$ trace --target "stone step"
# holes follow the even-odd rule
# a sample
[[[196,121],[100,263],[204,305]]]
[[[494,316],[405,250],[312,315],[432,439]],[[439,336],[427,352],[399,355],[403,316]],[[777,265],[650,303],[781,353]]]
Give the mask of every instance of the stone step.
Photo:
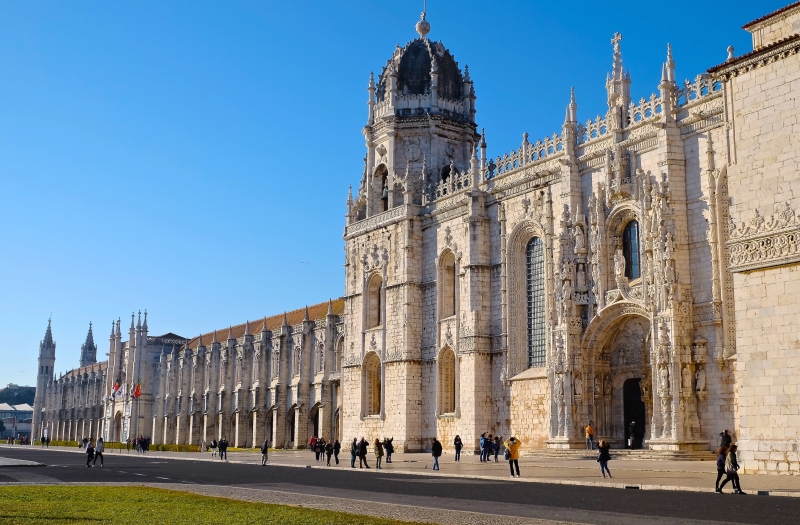
[[[610,452],[615,459],[646,460],[659,460],[712,461],[716,460],[716,454],[710,451],[661,451],[645,450],[611,449]],[[577,449],[543,449],[526,453],[525,456],[530,458],[567,459],[596,459],[597,455],[597,451],[592,451]]]

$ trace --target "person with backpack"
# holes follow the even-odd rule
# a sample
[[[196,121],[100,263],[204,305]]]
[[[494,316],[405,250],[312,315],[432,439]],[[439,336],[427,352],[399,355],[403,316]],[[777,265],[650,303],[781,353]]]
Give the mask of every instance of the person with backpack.
[[[508,460],[512,478],[515,477],[515,468],[516,470],[516,477],[520,477],[519,462],[518,464],[519,456],[519,449],[522,443],[513,436],[503,444],[506,446],[505,458]]]
[[[434,461],[432,470],[440,470],[438,461],[442,453],[443,448],[440,442],[435,438],[433,438],[432,448],[431,451]]]
[[[726,478],[719,487],[717,491],[719,493],[723,493],[723,488],[730,480],[734,488],[734,494],[746,495],[746,493],[741,490],[740,482],[738,474],[739,466],[736,455],[738,448],[736,445],[731,445],[728,451],[725,462],[725,468]]]
[[[609,449],[610,451],[610,446],[605,440],[601,440],[597,447],[599,451],[597,460],[600,465],[601,473],[605,479],[607,472],[610,479],[612,477],[608,468],[607,463],[611,459]]]
[[[214,457],[217,455],[217,450],[218,444],[216,439],[214,438],[211,443],[210,446],[211,452],[211,456]]]
[[[334,447],[332,442],[327,442],[325,445],[325,454],[327,461],[327,466],[331,466],[330,465],[331,456],[333,455]]]
[[[333,453],[335,461],[335,464],[338,465],[339,463],[339,459],[338,457],[340,452],[341,446],[340,442],[336,439],[335,438],[333,445]]]
[[[101,463],[101,467],[103,467],[104,457],[103,459],[104,446],[104,442],[102,438],[98,438],[97,446],[96,444],[95,448],[94,455],[95,456],[92,464],[93,467],[95,465],[98,458],[100,459]]]
[[[386,458],[386,463],[391,463],[392,461],[391,457],[394,451],[393,444],[393,437],[388,439],[384,438],[383,446]]]
[[[261,458],[261,465],[264,466],[266,465],[268,458],[268,441],[265,437],[265,439],[262,444],[260,449],[262,457]]]
[[[94,444],[91,439],[87,439],[85,446],[87,457],[86,467],[90,469],[93,465],[90,464],[94,458]]]
[[[463,443],[459,435],[456,435],[454,440],[455,456],[455,461],[458,462],[460,461],[461,453],[461,451],[463,447]]]

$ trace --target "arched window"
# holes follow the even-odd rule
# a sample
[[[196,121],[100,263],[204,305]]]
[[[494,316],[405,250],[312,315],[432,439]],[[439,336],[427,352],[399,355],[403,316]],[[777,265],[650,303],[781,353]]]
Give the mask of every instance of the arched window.
[[[457,277],[455,255],[451,252],[447,252],[440,261],[440,285],[441,289],[440,296],[441,305],[440,314],[440,318],[446,318],[455,315],[456,310]]]
[[[448,347],[441,352],[439,359],[439,382],[440,404],[440,410],[442,414],[451,414],[455,412],[456,402],[456,383],[455,379],[456,373],[456,365],[455,356],[453,350]]]
[[[318,344],[317,357],[317,372],[323,372],[324,368],[324,347],[323,343]]]
[[[277,377],[279,373],[279,348],[273,346],[271,350],[272,356],[272,363],[271,367],[272,371],[272,377]]]
[[[376,354],[372,354],[365,360],[364,369],[364,387],[365,391],[364,402],[365,406],[364,415],[379,415],[381,408],[381,364],[380,359]]]
[[[301,350],[299,346],[294,348],[293,361],[293,375],[297,377],[300,373],[301,363]]]
[[[382,322],[382,292],[381,288],[382,284],[381,276],[375,275],[370,280],[368,284],[368,291],[366,304],[367,310],[367,328],[374,328],[380,326]]]
[[[528,242],[526,249],[526,288],[527,310],[527,350],[529,367],[541,367],[546,365],[545,305],[544,272],[544,265],[543,244],[541,238],[535,237]]]
[[[331,367],[332,365],[332,371],[340,371],[340,365],[339,361],[344,351],[344,338],[340,337],[337,343],[333,348],[333,357]]]
[[[373,175],[373,187],[376,192],[377,190],[377,203],[375,200],[371,201],[377,204],[373,209],[373,214],[388,210],[389,203],[388,196],[388,168],[382,163],[375,171]]]
[[[625,260],[625,276],[632,280],[640,277],[640,263],[639,240],[639,233],[638,222],[632,219],[625,227],[623,234],[623,253]]]

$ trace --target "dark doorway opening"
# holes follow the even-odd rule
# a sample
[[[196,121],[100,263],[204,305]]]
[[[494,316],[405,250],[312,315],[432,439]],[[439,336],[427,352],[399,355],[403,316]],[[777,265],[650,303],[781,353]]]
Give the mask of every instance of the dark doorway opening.
[[[319,437],[323,437],[319,435],[319,409],[316,409],[315,412],[313,420],[313,436]]]
[[[627,379],[623,386],[624,418],[625,440],[625,447],[635,449],[641,448],[645,432],[646,418],[645,405],[641,397],[640,382],[640,378]],[[633,421],[634,425],[630,425]]]
[[[292,409],[289,417],[290,435],[290,441],[294,447],[295,445],[296,447],[295,438],[295,411],[296,410]]]

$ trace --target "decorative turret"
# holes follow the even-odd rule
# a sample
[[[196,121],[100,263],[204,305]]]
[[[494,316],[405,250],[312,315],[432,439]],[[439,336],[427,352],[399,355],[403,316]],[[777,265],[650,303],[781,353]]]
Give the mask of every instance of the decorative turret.
[[[614,53],[612,73],[608,75],[606,83],[608,98],[609,115],[614,119],[611,123],[611,128],[616,130],[621,129],[626,125],[622,117],[627,108],[630,101],[630,84],[631,82],[629,73],[624,70],[623,65],[620,44],[623,36],[619,33],[615,33],[611,41],[613,45]]]
[[[88,331],[85,342],[81,347],[80,367],[88,366],[97,362],[96,357],[97,351],[97,347],[93,340],[92,323],[90,322]]]

